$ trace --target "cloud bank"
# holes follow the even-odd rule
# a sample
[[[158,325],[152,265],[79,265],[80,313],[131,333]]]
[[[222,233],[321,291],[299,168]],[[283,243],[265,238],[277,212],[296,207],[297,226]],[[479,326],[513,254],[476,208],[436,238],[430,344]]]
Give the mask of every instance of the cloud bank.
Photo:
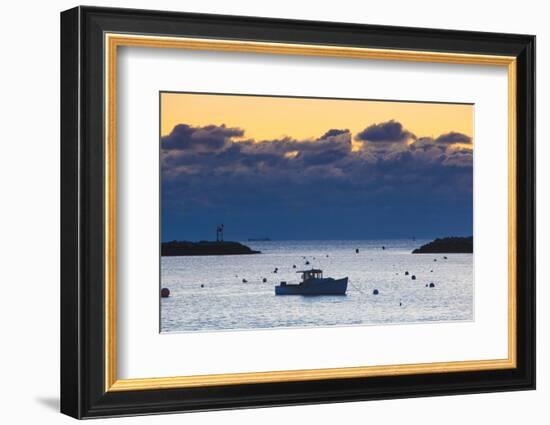
[[[255,140],[247,138],[245,129],[223,125],[211,125],[200,127],[178,124],[161,142],[163,238],[200,238],[210,221],[232,221],[237,239],[268,234],[277,239],[309,237],[321,227],[326,234],[317,238],[338,238],[340,234],[348,238],[354,234],[349,223],[356,222],[357,238],[377,236],[367,227],[374,225],[380,232],[397,236],[402,233],[413,234],[429,233],[434,224],[449,220],[456,222],[456,233],[471,231],[472,211],[472,140],[466,135],[453,131],[434,138],[417,136],[403,127],[401,123],[394,120],[367,126],[354,136],[348,129],[330,128],[316,139],[300,140],[289,137],[273,140]],[[305,223],[318,223],[308,231]]]

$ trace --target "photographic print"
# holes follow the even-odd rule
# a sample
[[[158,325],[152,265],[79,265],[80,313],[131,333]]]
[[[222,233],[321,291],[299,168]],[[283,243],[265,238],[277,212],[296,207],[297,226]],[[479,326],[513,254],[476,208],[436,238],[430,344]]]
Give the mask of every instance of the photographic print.
[[[192,332],[470,321],[474,319],[473,234],[473,155],[474,109],[473,104],[378,100],[292,97],[243,94],[160,92],[161,262],[159,295],[161,332]]]
[[[418,28],[81,6],[61,13],[61,322],[60,411],[75,418],[87,418],[342,402],[535,389],[536,354],[535,275],[535,37],[531,35]]]

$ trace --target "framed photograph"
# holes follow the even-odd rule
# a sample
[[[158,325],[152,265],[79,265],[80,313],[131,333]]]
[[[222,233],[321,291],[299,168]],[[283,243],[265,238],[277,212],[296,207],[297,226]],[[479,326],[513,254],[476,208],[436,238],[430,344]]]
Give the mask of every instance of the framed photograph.
[[[62,195],[61,362],[61,412],[80,418],[535,389],[535,139],[535,36],[119,9],[79,7],[61,13],[61,191]]]

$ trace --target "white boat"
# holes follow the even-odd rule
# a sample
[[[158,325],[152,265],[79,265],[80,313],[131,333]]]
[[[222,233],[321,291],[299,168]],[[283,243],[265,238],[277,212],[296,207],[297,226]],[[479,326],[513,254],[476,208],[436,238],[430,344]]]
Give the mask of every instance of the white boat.
[[[275,295],[345,295],[347,289],[348,277],[339,279],[329,278],[323,278],[323,272],[319,269],[311,269],[296,272],[302,274],[302,281],[298,284],[289,284],[286,282],[281,282],[279,285],[275,286]]]

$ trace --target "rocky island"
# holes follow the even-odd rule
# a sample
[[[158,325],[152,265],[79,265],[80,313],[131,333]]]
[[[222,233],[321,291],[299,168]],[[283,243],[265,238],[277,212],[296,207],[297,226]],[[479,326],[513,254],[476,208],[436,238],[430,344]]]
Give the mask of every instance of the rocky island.
[[[439,238],[412,251],[413,254],[444,253],[473,253],[473,237],[447,237],[445,238]]]
[[[185,241],[173,241],[161,243],[161,256],[198,256],[221,255],[237,255],[258,254],[262,252],[253,250],[247,246],[238,242],[228,241],[201,241],[197,242]]]

